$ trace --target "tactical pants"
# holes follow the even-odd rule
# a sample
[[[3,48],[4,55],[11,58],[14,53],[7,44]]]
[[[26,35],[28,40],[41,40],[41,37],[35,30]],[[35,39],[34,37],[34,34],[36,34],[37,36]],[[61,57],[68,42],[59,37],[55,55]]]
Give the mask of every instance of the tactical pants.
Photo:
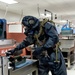
[[[48,57],[42,56],[40,56],[39,61],[39,66],[38,67],[39,71],[39,75],[48,75],[49,71],[51,71],[52,75],[67,75],[66,69],[65,62],[63,58],[63,56],[60,50],[58,53],[58,59],[60,62],[59,63],[53,62],[57,59],[56,58],[55,52],[52,52]]]

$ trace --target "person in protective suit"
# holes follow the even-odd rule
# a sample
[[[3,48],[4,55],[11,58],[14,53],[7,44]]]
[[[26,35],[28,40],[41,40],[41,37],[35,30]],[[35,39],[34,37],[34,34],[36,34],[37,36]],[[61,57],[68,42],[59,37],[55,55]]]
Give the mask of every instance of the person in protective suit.
[[[52,74],[53,75],[67,75],[66,69],[65,62],[63,58],[63,56],[60,50],[60,48],[58,48],[57,55],[57,60],[56,57],[56,51],[57,47],[56,45],[59,41],[58,34],[56,29],[54,25],[50,21],[46,20],[40,22],[39,19],[35,18],[37,17],[30,16],[27,16],[23,17],[22,21],[22,25],[24,25],[26,27],[25,30],[24,34],[27,36],[18,46],[17,45],[15,49],[14,47],[14,49],[7,52],[7,55],[13,55],[15,51],[21,50],[22,49],[30,45],[34,44],[33,59],[34,57],[38,59],[39,59],[38,71],[38,75],[48,75],[49,71],[50,70]]]

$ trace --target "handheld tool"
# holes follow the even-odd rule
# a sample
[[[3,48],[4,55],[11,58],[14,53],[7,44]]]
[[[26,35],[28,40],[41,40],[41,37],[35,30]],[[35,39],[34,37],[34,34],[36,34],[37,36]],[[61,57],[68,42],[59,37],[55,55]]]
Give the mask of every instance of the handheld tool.
[[[56,58],[54,62],[56,63],[60,63],[60,61],[58,59],[58,50],[60,43],[59,41],[56,45],[56,49],[55,52]]]

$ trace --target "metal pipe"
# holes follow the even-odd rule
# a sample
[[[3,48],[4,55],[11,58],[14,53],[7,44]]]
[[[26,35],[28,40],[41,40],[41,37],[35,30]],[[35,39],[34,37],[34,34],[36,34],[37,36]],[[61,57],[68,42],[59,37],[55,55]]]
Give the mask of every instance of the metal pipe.
[[[47,11],[48,12],[51,13],[51,20],[53,20],[53,13],[50,11],[45,9],[45,16]]]

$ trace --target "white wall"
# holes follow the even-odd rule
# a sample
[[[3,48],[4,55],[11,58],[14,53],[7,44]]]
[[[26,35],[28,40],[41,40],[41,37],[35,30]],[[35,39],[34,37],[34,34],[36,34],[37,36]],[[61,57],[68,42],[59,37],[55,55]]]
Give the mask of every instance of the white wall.
[[[19,14],[14,13],[7,11],[7,14],[6,11],[2,10],[0,10],[0,19],[4,19],[3,18],[7,20],[7,22],[20,22],[22,18],[23,17]],[[5,14],[6,12],[6,16]]]

